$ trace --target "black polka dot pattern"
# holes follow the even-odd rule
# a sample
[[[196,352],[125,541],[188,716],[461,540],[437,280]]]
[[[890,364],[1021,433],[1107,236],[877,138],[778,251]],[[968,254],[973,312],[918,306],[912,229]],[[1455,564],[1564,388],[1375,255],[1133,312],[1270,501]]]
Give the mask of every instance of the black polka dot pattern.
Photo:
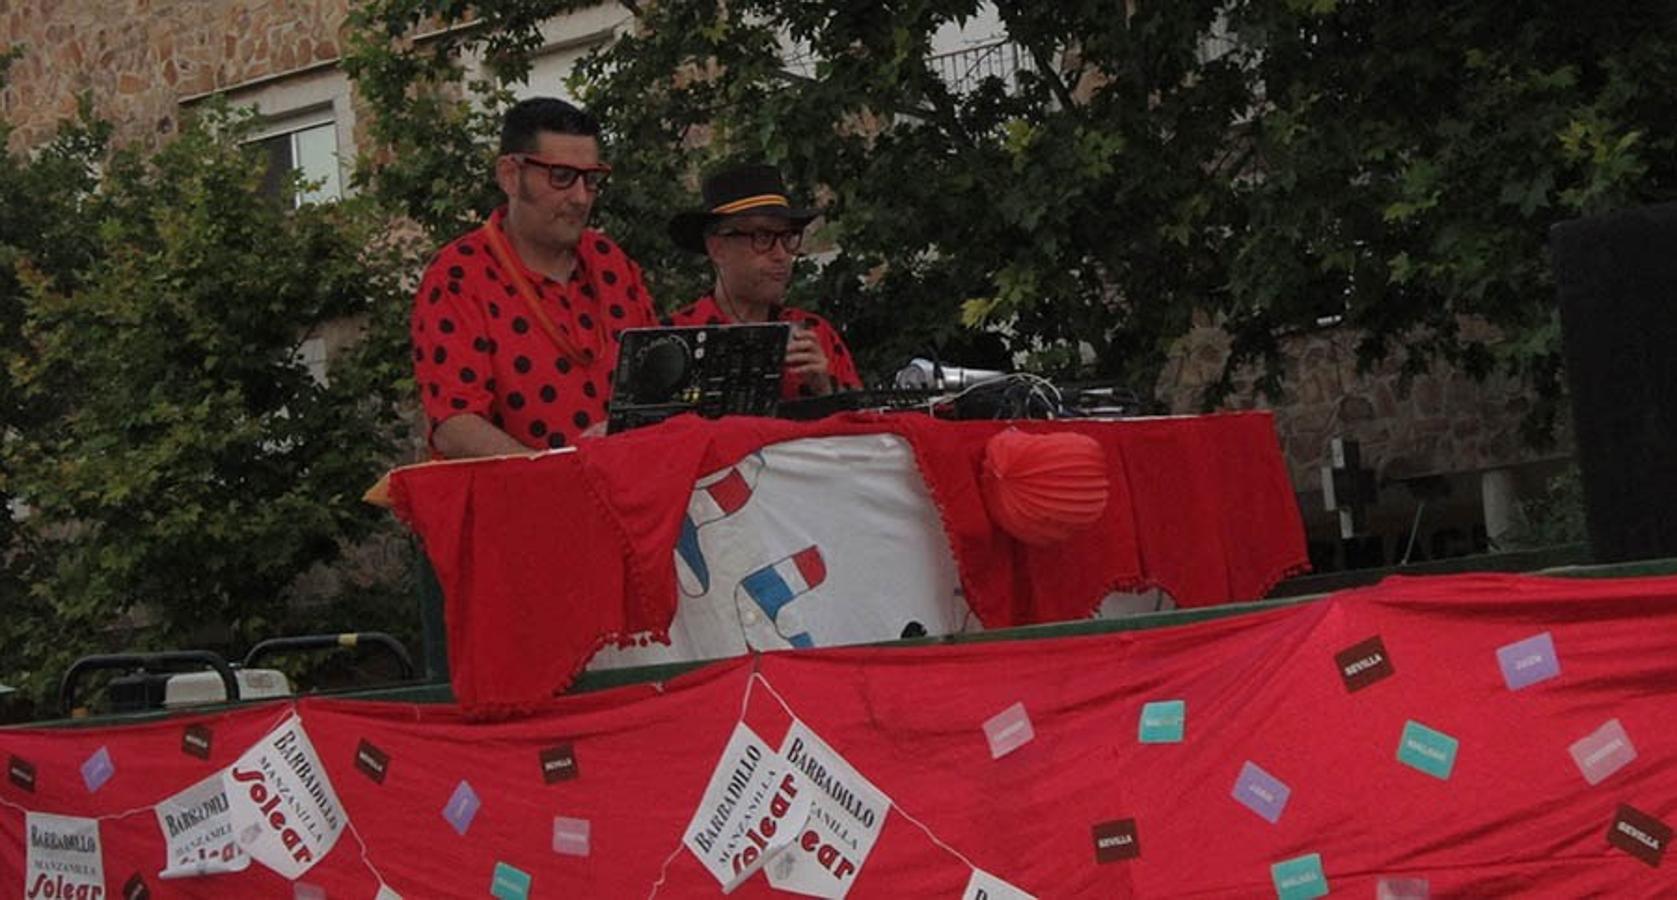
[[[480,415],[523,443],[536,449],[572,446],[584,429],[603,418],[612,353],[599,360],[574,358],[557,346],[546,324],[535,321],[511,271],[497,262],[476,232],[444,248],[432,262],[415,292],[411,330],[414,372],[427,420],[434,425],[464,412]],[[639,271],[607,237],[590,230],[578,247],[578,264],[564,284],[526,268],[524,275],[540,294],[535,301],[557,331],[586,348],[610,348],[597,334],[616,335],[622,328],[651,326],[657,321]]]

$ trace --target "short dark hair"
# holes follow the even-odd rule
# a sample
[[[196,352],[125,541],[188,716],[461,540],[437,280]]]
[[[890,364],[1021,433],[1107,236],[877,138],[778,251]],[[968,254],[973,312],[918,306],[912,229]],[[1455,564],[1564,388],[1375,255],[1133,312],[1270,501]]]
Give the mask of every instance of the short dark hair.
[[[597,137],[600,131],[598,122],[592,115],[568,102],[553,97],[536,97],[521,101],[509,109],[504,117],[500,140],[501,154],[534,152],[538,147],[538,133],[546,131],[560,134]]]

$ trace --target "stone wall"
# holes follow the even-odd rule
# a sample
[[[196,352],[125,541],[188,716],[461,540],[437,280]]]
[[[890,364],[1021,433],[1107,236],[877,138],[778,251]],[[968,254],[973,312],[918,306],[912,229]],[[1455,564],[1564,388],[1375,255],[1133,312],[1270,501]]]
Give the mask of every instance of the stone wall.
[[[1411,380],[1406,391],[1400,382],[1398,361],[1392,358],[1365,375],[1356,372],[1355,335],[1344,328],[1328,328],[1291,337],[1284,345],[1288,361],[1285,397],[1275,406],[1276,426],[1296,489],[1314,490],[1332,437],[1359,440],[1364,465],[1375,470],[1383,482],[1450,473],[1480,471],[1537,462],[1565,453],[1565,439],[1560,450],[1536,451],[1524,445],[1518,429],[1532,401],[1527,391],[1510,379],[1495,376],[1482,383],[1445,366]],[[1160,382],[1159,393],[1178,413],[1197,410],[1200,391],[1219,374],[1227,351],[1227,338],[1214,328],[1201,326],[1178,343]],[[1238,408],[1269,406],[1246,391],[1230,403]]]
[[[17,128],[10,141],[13,151],[35,146],[49,138],[61,119],[74,115],[78,95],[90,93],[96,113],[116,124],[118,143],[152,145],[173,133],[178,126],[179,100],[337,59],[350,0],[9,0],[0,7],[0,40],[7,46],[24,46],[24,54],[12,67],[0,96],[0,113]]]

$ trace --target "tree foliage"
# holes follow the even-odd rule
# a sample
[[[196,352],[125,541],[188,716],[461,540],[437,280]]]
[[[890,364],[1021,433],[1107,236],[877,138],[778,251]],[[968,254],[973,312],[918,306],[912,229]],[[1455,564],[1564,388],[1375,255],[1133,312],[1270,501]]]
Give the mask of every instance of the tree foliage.
[[[0,447],[5,490],[28,509],[2,552],[11,571],[0,629],[5,676],[39,692],[77,655],[100,650],[193,646],[241,647],[276,631],[384,627],[393,593],[363,586],[296,620],[288,601],[297,578],[387,524],[358,498],[397,455],[404,429],[396,402],[408,394],[403,276],[414,266],[383,239],[389,217],[367,199],[294,209],[261,194],[262,156],[245,142],[249,117],[211,110],[155,155],[106,150],[103,125],[76,123],[32,160],[8,155],[0,169],[0,324],[7,375],[0,385],[7,425]],[[325,384],[314,380],[298,352],[328,322],[359,322],[361,337],[334,358]],[[411,593],[397,587],[394,602],[411,609]]]
[[[1530,424],[1534,439],[1548,435],[1560,390],[1559,337],[1545,247],[1547,227],[1564,218],[1672,196],[1677,29],[1666,5],[1647,1],[1381,4],[1354,0],[1102,0],[998,5],[1008,35],[1032,64],[1012,77],[956,89],[929,64],[934,32],[978,13],[977,0],[926,0],[860,5],[839,0],[674,0],[623,4],[633,23],[583,65],[573,85],[605,122],[615,181],[599,216],[649,269],[656,296],[673,306],[701,289],[704,266],[672,248],[662,228],[671,210],[694,204],[694,172],[720,159],[763,158],[781,165],[798,189],[824,201],[835,258],[803,271],[796,296],[840,319],[875,377],[914,351],[970,352],[975,327],[997,330],[1044,371],[1153,383],[1172,343],[1196,321],[1217,323],[1233,338],[1223,377],[1206,395],[1215,404],[1249,371],[1270,395],[1285,392],[1284,337],[1329,317],[1358,332],[1364,364],[1397,352],[1411,374],[1444,359],[1480,376],[1496,369],[1526,380],[1542,400]],[[368,182],[442,237],[495,202],[482,177],[492,151],[487,138],[506,87],[524,76],[542,19],[591,5],[563,0],[367,0],[354,16],[358,35],[349,63],[373,109],[373,132],[392,146],[388,165],[366,171]],[[468,86],[459,65],[467,52],[486,59],[482,82]],[[1464,315],[1492,323],[1493,341],[1463,333]],[[448,27],[442,37],[411,42],[414,33]]]

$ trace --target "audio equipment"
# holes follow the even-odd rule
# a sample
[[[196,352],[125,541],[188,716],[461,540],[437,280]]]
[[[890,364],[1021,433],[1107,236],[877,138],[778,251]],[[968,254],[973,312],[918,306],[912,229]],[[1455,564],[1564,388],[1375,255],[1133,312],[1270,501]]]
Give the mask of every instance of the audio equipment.
[[[609,434],[649,424],[690,411],[708,419],[728,415],[772,415],[779,400],[784,355],[791,335],[788,323],[764,323],[627,329],[622,334],[618,361],[613,376],[607,428]]]
[[[1677,555],[1677,251],[1677,202],[1559,223],[1551,229],[1551,251],[1561,315],[1565,363],[1573,406],[1577,454],[1583,478],[1587,521],[1593,553],[1599,563]]]

